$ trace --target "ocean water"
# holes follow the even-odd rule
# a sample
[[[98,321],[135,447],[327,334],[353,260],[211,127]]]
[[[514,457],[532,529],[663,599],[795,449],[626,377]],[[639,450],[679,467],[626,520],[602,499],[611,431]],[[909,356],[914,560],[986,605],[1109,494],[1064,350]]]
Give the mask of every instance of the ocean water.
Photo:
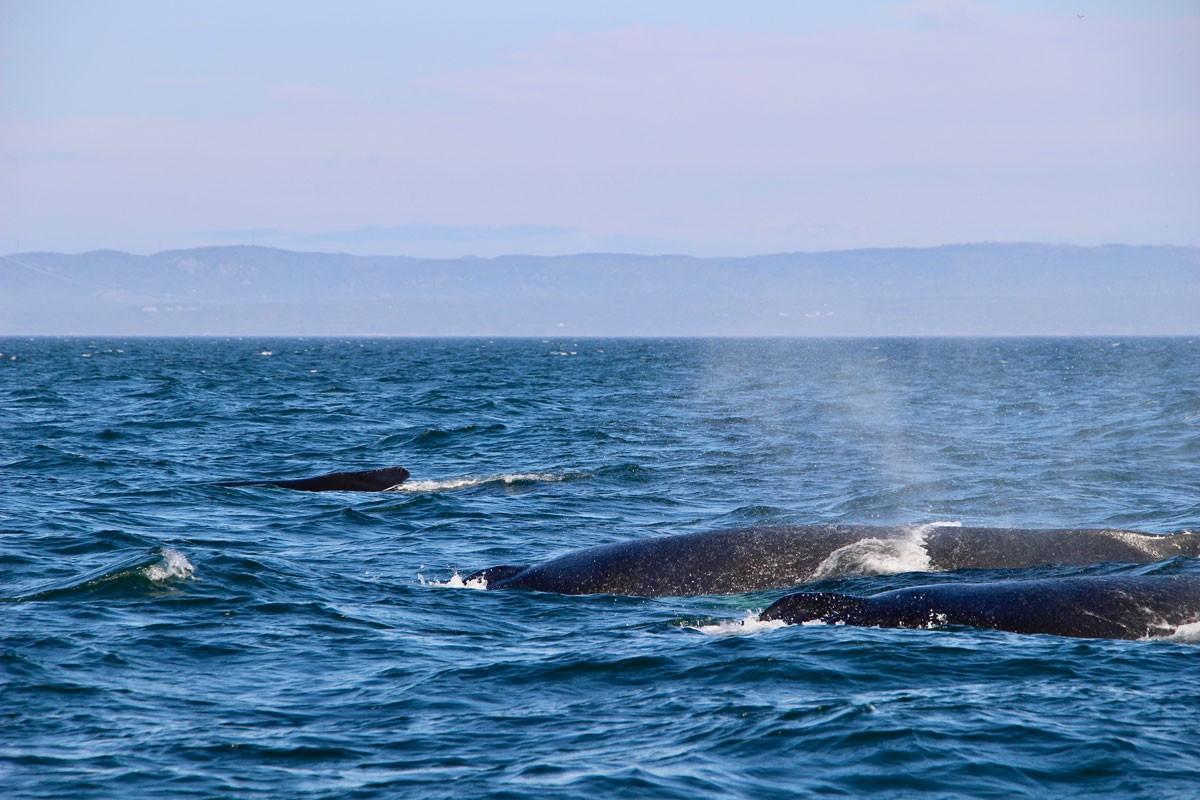
[[[755,624],[753,614],[786,592],[656,599],[476,591],[460,577],[487,565],[534,562],[592,544],[750,524],[824,522],[1128,528],[1158,533],[1200,527],[1200,339],[605,340],[560,338],[519,340],[0,339],[0,795],[15,798],[299,798],[1094,797],[1198,798],[1200,790],[1200,644],[1189,640],[1103,641],[961,629],[909,630]],[[819,589],[867,593],[929,582],[1098,573],[1200,572],[1191,558],[1157,564],[937,573],[894,570],[820,581]],[[360,494],[215,487],[209,481],[291,477],[396,465],[413,472],[400,492]]]

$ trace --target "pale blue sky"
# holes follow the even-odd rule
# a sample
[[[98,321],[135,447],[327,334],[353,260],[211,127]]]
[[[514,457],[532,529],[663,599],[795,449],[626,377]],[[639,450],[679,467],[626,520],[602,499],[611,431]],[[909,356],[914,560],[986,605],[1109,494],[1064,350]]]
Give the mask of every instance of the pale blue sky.
[[[0,252],[113,248],[145,253],[172,247],[247,242],[295,248],[438,256],[617,251],[714,255],[990,240],[1200,244],[1200,2],[986,2],[923,0],[916,2],[448,2],[436,4],[383,2],[25,2],[0,3]]]

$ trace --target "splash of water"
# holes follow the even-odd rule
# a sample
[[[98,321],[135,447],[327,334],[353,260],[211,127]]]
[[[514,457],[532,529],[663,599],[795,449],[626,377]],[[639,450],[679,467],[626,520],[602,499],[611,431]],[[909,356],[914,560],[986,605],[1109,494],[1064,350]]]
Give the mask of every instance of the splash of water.
[[[426,579],[423,574],[418,574],[418,578],[421,585],[437,588],[465,588],[479,590],[487,590],[487,583],[486,579],[480,578],[465,580],[456,570],[453,575],[445,581],[440,581],[433,579]]]
[[[721,621],[706,625],[692,626],[687,627],[709,636],[725,636],[748,635],[785,626],[787,623],[781,620],[762,621],[758,612],[750,612],[743,619]]]
[[[181,579],[185,580],[194,578],[194,567],[183,554],[176,550],[169,548],[161,549],[162,559],[143,568],[142,573],[153,582],[160,583],[173,579]]]
[[[961,527],[961,521],[937,521],[912,527],[905,536],[894,538],[868,538],[849,544],[830,553],[814,570],[810,577],[813,581],[831,578],[849,573],[876,575],[931,571],[930,557],[926,548],[926,540],[930,532],[939,527]]]
[[[1186,623],[1179,626],[1170,634],[1159,636],[1154,636],[1146,637],[1150,640],[1179,642],[1193,644],[1200,644],[1200,621]]]

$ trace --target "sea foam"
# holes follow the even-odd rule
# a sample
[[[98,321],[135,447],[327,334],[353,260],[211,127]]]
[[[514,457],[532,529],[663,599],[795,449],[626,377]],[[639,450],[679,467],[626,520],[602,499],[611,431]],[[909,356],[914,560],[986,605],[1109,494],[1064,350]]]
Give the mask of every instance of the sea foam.
[[[532,483],[551,483],[563,481],[578,477],[588,477],[583,474],[527,473],[502,473],[497,475],[483,476],[466,476],[451,478],[411,481],[389,488],[388,492],[423,493],[431,493],[457,490],[490,484],[505,485]]]
[[[709,636],[726,636],[747,635],[786,626],[788,624],[781,620],[775,620],[765,621],[760,619],[759,612],[748,612],[747,616],[739,620],[725,620],[706,625],[692,626],[687,627]]]
[[[904,536],[896,538],[867,538],[834,550],[816,567],[810,577],[813,581],[831,578],[848,573],[875,575],[931,571],[930,557],[926,548],[926,540],[929,533],[938,527],[961,527],[961,521],[938,521],[912,527]]]
[[[162,548],[161,552],[162,556],[161,560],[147,566],[142,569],[143,574],[151,581],[159,583],[174,579],[188,580],[194,577],[194,567],[184,555],[178,551],[170,548]]]
[[[1169,641],[1193,644],[1200,644],[1200,621],[1186,623],[1179,626],[1171,633],[1166,635],[1146,637],[1150,640]]]
[[[423,574],[418,574],[418,579],[421,585],[436,588],[465,588],[479,590],[487,590],[487,583],[486,579],[480,578],[469,580],[465,580],[456,570],[453,575],[445,581],[440,581],[433,579],[426,579]]]

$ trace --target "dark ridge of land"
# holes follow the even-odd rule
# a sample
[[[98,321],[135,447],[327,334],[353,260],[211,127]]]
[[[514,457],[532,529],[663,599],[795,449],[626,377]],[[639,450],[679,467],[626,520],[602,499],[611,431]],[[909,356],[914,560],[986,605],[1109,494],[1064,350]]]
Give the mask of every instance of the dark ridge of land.
[[[923,248],[889,248],[724,258],[614,254],[437,259],[299,252],[252,246],[206,247],[141,256],[109,250],[78,254],[21,253],[0,257],[0,334],[59,335],[651,335],[1192,335],[1200,332],[1200,248],[1171,246],[1003,244],[983,243]]]

